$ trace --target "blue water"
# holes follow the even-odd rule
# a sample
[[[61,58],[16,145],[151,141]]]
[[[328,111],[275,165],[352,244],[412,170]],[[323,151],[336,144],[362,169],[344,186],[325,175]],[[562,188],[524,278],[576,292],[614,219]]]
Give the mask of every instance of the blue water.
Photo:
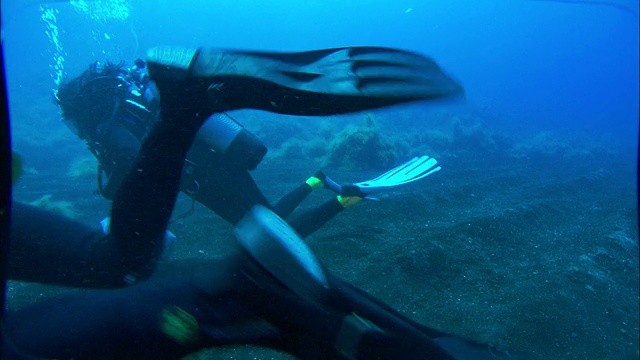
[[[288,51],[359,45],[396,47],[428,55],[465,87],[466,100],[461,103],[422,103],[371,112],[381,138],[397,161],[425,153],[436,156],[444,168],[440,175],[394,203],[391,195],[378,205],[366,202],[318,233],[320,253],[334,271],[412,316],[442,329],[553,358],[634,358],[638,353],[638,247],[635,167],[638,142],[639,94],[638,2],[633,0],[582,1],[488,0],[269,0],[147,0],[113,1],[125,5],[129,13],[121,18],[98,13],[100,1],[88,1],[94,11],[83,11],[66,1],[2,1],[2,27],[14,146],[23,156],[26,172],[13,194],[18,200],[33,201],[48,193],[56,200],[69,200],[79,220],[94,223],[108,212],[108,202],[88,196],[95,187],[95,164],[83,143],[61,124],[59,111],[52,101],[56,77],[73,78],[95,60],[131,63],[151,47],[161,45]],[[324,157],[336,142],[349,140],[343,124],[362,125],[363,114],[332,119],[294,120],[263,113],[245,112],[239,118],[267,144],[271,152],[255,176],[270,200],[296,184],[276,182],[293,172],[301,178],[321,164],[343,178],[374,176],[378,170],[353,167],[360,159],[328,160]],[[208,219],[177,224],[173,230],[179,238],[212,226]],[[181,250],[181,254],[210,250],[204,241]],[[291,157],[304,166],[289,170]],[[56,17],[48,23],[41,18],[48,11]],[[370,225],[376,231],[364,230],[352,224]],[[367,276],[387,268],[374,280]],[[422,279],[429,269],[428,288]],[[178,204],[188,210],[188,201]]]
[[[103,58],[132,60],[144,56],[145,49],[155,45],[210,46],[225,48],[281,50],[300,50],[350,45],[374,45],[400,47],[430,55],[449,73],[463,82],[469,102],[490,109],[495,120],[522,129],[555,128],[615,136],[621,145],[635,144],[638,124],[638,16],[612,7],[539,1],[451,1],[315,0],[300,2],[285,0],[272,1],[267,5],[259,1],[189,1],[187,6],[184,2],[163,0],[155,1],[132,0],[130,16],[126,20],[100,23],[62,3],[47,5],[58,10],[57,23],[61,31],[59,38],[65,53],[65,72],[74,76],[89,62]],[[54,48],[45,35],[45,25],[40,19],[40,11],[37,5],[27,6],[17,1],[4,1],[3,6],[4,41],[11,89],[24,86],[37,75],[48,74]],[[611,0],[637,10],[638,3],[631,0]],[[43,91],[53,85],[42,80],[34,90]]]

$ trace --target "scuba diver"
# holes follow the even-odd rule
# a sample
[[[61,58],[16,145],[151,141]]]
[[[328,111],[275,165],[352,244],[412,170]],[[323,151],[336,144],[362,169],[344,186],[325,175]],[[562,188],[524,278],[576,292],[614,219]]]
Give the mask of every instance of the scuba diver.
[[[104,290],[81,290],[47,299],[8,313],[3,325],[2,335],[16,356],[59,358],[177,358],[207,347],[237,344],[251,344],[274,348],[304,359],[497,359],[516,358],[511,355],[494,351],[487,346],[433,329],[412,321],[365,292],[333,276],[324,269],[306,245],[287,223],[266,207],[256,205],[237,223],[234,233],[240,247],[239,252],[217,259],[203,260],[187,275],[159,276],[118,289]],[[103,255],[114,257],[114,262],[134,266],[138,255],[126,252],[142,249],[158,252],[179,191],[186,156],[199,129],[211,114],[239,108],[258,108],[273,111],[272,102],[281,104],[276,110],[283,114],[317,116],[346,113],[459,94],[463,89],[442,72],[434,62],[420,55],[389,48],[353,47],[284,54],[177,48],[153,48],[148,53],[149,73],[161,93],[160,119],[146,136],[130,170],[124,178],[112,203],[110,241],[119,237],[122,245]],[[85,273],[93,272],[95,256],[77,259]],[[82,245],[77,254],[103,245],[89,242]],[[50,258],[58,258],[66,254],[50,247]],[[12,255],[9,260],[19,263],[28,259]],[[26,241],[13,233],[12,242]],[[57,283],[65,286],[66,277],[60,276]]]
[[[273,210],[281,217],[287,218],[295,209],[313,190],[323,188],[335,191],[336,196],[320,206],[289,219],[289,223],[303,238],[314,232],[347,207],[353,205],[371,193],[420,179],[438,170],[437,161],[427,156],[417,157],[388,172],[376,181],[367,181],[342,187],[320,171],[280,199],[275,205],[271,205],[256,184],[249,171],[256,169],[268,150],[259,139],[227,114],[221,112],[214,114],[204,123],[187,155],[182,175],[181,190],[219,215],[234,226],[253,205],[262,205]],[[138,58],[132,67],[126,68],[124,63],[93,64],[79,76],[61,85],[56,95],[56,103],[60,106],[63,122],[81,139],[85,140],[89,149],[99,162],[98,177],[98,192],[110,201],[130,168],[144,138],[157,120],[159,107],[159,96],[155,85],[150,81],[145,62]]]

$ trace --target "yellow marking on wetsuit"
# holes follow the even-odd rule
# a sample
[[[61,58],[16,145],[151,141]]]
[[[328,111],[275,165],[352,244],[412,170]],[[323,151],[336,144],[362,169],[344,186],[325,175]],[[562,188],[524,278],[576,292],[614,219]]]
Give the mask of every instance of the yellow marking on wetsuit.
[[[346,208],[362,200],[362,198],[357,196],[348,196],[344,197],[338,194],[337,199],[343,207],[344,208]]]
[[[179,307],[175,306],[170,306],[162,310],[160,324],[162,332],[170,338],[182,345],[187,345],[195,343],[200,340],[200,327],[195,317]]]
[[[315,177],[311,177],[305,181],[307,185],[309,185],[313,191],[314,190],[319,189],[324,187],[324,184],[319,178]]]

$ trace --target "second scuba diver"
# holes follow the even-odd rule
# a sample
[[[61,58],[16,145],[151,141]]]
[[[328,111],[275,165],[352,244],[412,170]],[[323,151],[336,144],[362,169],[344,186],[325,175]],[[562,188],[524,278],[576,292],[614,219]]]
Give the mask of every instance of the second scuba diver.
[[[416,158],[387,173],[384,180],[362,186],[350,184],[344,188],[319,171],[283,197],[274,206],[269,202],[256,184],[249,171],[255,169],[266,154],[267,149],[257,137],[224,112],[211,115],[204,123],[187,155],[182,175],[181,190],[219,215],[234,226],[253,205],[265,206],[287,220],[300,236],[306,237],[317,230],[345,208],[354,204],[371,193],[421,178],[438,170],[435,159],[425,156]],[[130,168],[140,148],[141,144],[158,118],[160,98],[154,83],[150,81],[145,62],[138,59],[132,67],[126,68],[123,63],[93,64],[79,76],[61,85],[56,95],[56,101],[60,107],[64,123],[86,142],[89,149],[99,162],[98,179],[98,191],[106,198],[111,200]],[[333,190],[336,195],[318,207],[289,218],[290,213],[314,190],[323,188]],[[247,84],[249,88],[260,84]]]

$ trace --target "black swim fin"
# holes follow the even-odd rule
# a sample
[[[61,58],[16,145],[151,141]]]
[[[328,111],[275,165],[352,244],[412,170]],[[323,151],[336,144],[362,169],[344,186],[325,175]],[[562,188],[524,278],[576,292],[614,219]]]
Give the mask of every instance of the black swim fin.
[[[409,102],[447,97],[464,93],[462,86],[443,72],[435,62],[424,56],[399,49],[376,47],[346,47],[291,53],[243,51],[230,51],[211,49],[192,49],[169,47],[151,48],[147,56],[151,78],[156,81],[206,81],[212,99],[223,104],[223,111],[244,108],[254,108],[282,114],[318,116],[353,112]]]

